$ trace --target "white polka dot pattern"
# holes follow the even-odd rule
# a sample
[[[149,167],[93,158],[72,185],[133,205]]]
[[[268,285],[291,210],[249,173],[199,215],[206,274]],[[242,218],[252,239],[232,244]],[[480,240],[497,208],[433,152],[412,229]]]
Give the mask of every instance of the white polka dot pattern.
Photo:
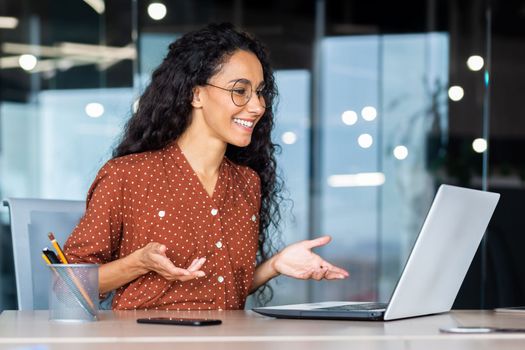
[[[221,165],[218,179],[213,195],[209,196],[178,146],[174,142],[163,150],[134,154],[111,160],[102,167],[88,193],[86,213],[65,244],[64,249],[69,260],[73,263],[89,262],[103,264],[128,255],[150,242],[157,242],[167,245],[166,253],[176,266],[186,267],[197,257],[208,258],[202,269],[206,273],[205,277],[184,282],[177,281],[169,282],[154,272],[150,272],[117,289],[113,302],[113,309],[164,309],[168,310],[207,309],[242,309],[253,280],[259,228],[258,219],[260,207],[260,181],[258,175],[250,168],[237,165],[225,158]]]

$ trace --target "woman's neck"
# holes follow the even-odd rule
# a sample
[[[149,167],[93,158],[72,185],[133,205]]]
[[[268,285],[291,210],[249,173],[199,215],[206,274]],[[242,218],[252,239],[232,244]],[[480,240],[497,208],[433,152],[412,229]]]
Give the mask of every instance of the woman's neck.
[[[225,155],[227,144],[217,139],[210,137],[204,133],[196,132],[191,126],[178,138],[177,143],[178,145],[183,152],[187,160],[196,173],[200,176],[207,177],[213,177],[218,174],[219,169]]]

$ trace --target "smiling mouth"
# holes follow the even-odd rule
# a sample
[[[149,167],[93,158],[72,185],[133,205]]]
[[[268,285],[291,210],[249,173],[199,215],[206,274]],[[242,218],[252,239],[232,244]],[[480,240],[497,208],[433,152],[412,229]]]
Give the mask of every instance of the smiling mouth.
[[[252,121],[248,121],[237,118],[235,118],[234,117],[233,122],[244,127],[252,129],[255,123]]]

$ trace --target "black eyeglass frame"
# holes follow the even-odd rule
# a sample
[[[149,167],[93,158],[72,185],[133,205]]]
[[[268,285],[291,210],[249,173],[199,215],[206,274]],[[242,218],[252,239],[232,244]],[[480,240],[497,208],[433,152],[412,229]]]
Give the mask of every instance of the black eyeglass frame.
[[[264,90],[264,86],[262,89],[258,90],[249,89],[249,96],[245,97],[246,102],[244,104],[240,104],[236,103],[234,98],[235,90],[235,85],[239,83],[247,84],[251,87],[253,86],[249,80],[243,79],[239,79],[233,82],[233,88],[226,88],[209,83],[205,83],[205,85],[211,86],[222,90],[230,92],[232,102],[238,107],[242,107],[246,106],[251,99],[254,91],[255,92],[263,108],[270,108],[267,106],[266,99],[263,92]],[[264,103],[261,103],[261,96],[262,98]]]

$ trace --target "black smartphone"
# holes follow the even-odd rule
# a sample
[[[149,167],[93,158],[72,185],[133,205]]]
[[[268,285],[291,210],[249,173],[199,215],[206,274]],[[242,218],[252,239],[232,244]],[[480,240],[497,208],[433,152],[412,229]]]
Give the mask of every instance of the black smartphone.
[[[158,324],[176,325],[193,326],[199,326],[218,325],[222,323],[222,321],[218,319],[201,319],[191,318],[169,317],[153,317],[151,318],[141,318],[137,319],[137,323]]]

